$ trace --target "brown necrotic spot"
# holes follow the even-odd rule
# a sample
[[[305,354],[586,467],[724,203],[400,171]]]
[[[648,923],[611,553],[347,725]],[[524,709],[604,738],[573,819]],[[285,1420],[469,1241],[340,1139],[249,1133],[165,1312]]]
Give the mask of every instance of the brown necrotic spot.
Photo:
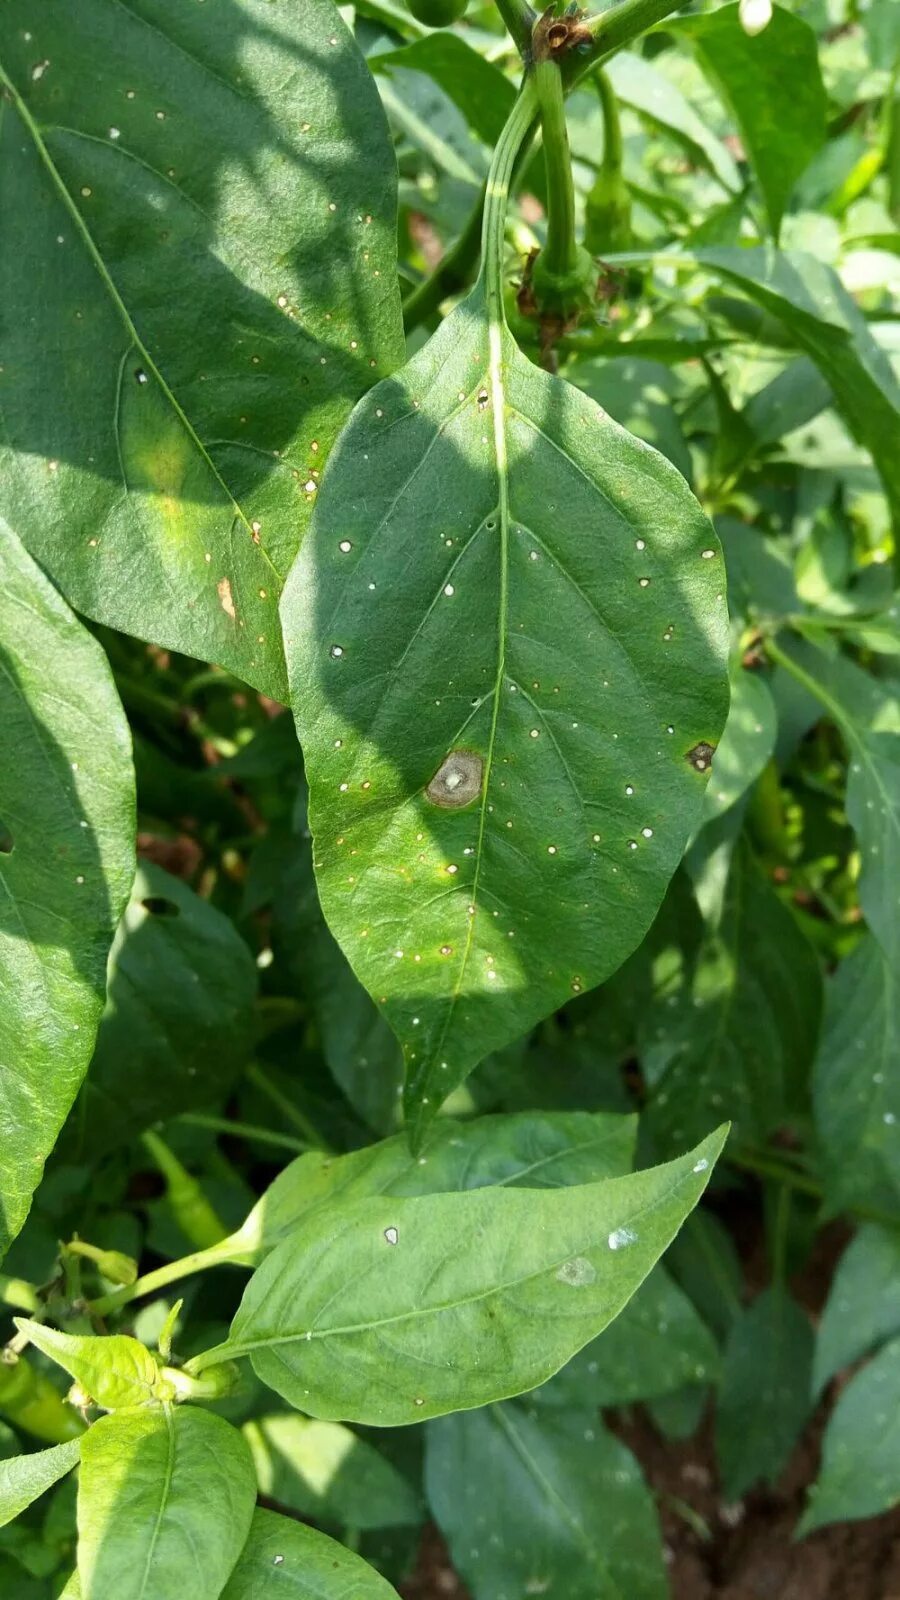
[[[483,774],[483,757],[471,752],[458,750],[451,752],[443,761],[426,789],[426,796],[435,804],[444,808],[457,809],[467,805],[481,794]]]
[[[700,742],[687,752],[686,758],[697,772],[705,772],[709,770],[716,747],[706,742]]]

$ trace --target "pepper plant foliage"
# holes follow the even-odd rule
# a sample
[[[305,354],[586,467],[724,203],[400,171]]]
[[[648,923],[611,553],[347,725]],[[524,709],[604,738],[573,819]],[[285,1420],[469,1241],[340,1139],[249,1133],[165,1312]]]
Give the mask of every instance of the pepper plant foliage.
[[[883,1511],[900,1500],[900,1449],[887,1424],[900,1399],[900,726],[895,532],[900,516],[900,26],[895,0],[617,2],[597,15],[488,3],[298,0],[7,0],[0,16],[0,203],[14,247],[3,252],[0,477],[0,1299],[8,1316],[0,1375],[0,1590],[12,1600],[218,1600],[386,1600],[404,1584],[430,1516],[474,1599],[657,1600],[668,1592],[658,1511],[639,1462],[615,1432],[615,1408],[642,1402],[664,1435],[687,1437],[712,1405],[722,1493],[732,1500],[779,1474],[819,1397],[829,1402],[821,1467],[800,1530]],[[851,1234],[816,1334],[791,1285],[821,1222],[841,1214]],[[765,1240],[771,1276],[754,1299],[723,1217],[739,1202]],[[863,1362],[831,1410],[834,1378]]]

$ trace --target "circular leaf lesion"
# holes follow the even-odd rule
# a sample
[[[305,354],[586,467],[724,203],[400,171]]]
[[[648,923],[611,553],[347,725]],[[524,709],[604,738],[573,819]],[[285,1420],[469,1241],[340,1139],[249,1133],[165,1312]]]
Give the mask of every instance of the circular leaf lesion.
[[[433,804],[446,809],[459,809],[469,804],[481,794],[484,768],[483,758],[476,753],[463,750],[453,750],[445,758],[425,790],[426,796]]]

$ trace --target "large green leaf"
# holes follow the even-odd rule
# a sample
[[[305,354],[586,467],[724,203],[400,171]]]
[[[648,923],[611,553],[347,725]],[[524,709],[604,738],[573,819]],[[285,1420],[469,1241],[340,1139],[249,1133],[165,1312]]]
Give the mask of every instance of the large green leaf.
[[[423,1511],[420,1499],[400,1472],[372,1445],[341,1424],[306,1418],[294,1412],[268,1414],[245,1424],[243,1432],[253,1456],[260,1493],[270,1501],[305,1518],[341,1529],[350,1527],[362,1530],[422,1522]]]
[[[803,1108],[819,1033],[822,985],[817,956],[789,910],[782,904],[745,846],[736,852],[727,883],[721,920],[709,936],[692,979],[671,1002],[662,999],[649,1024],[645,1065],[654,1087],[648,1115],[656,1136],[665,1150],[678,1149],[719,1115],[734,1119],[744,1137],[764,1139],[789,1111]]]
[[[900,1500],[900,1339],[893,1340],[858,1373],[841,1393],[825,1434],[821,1472],[812,1490],[810,1503],[797,1531],[802,1535],[828,1523],[872,1516],[896,1506]]]
[[[534,1400],[551,1405],[604,1406],[623,1405],[668,1394],[685,1386],[712,1382],[718,1374],[718,1351],[715,1340],[685,1294],[661,1266],[654,1269],[618,1317],[598,1338],[577,1353],[555,1377],[535,1393]]]
[[[815,1066],[814,1097],[817,1130],[823,1153],[823,1173],[829,1200],[835,1210],[862,1204],[896,1212],[900,1203],[900,1083],[896,1066],[900,1057],[900,973],[873,937],[868,935],[842,963],[828,986],[822,1038]]]
[[[222,1418],[188,1405],[121,1412],[102,1418],[89,1429],[82,1442],[78,1498],[78,1566],[82,1600],[172,1600],[173,1594],[189,1594],[192,1600],[217,1600],[245,1543],[253,1514],[256,1484],[251,1454],[241,1435]]]
[[[110,954],[107,1002],[77,1116],[80,1144],[95,1154],[128,1141],[155,1122],[223,1097],[250,1050],[257,979],[252,956],[231,922],[183,883],[152,863],[142,863],[137,873],[132,893]]]
[[[419,1130],[482,1057],[618,967],[648,929],[697,817],[726,708],[724,583],[718,542],[680,475],[661,456],[620,430],[586,396],[530,364],[514,345],[494,296],[479,285],[397,377],[380,384],[358,407],[335,452],[313,523],[286,589],[282,608],[294,708],[306,759],[317,876],[324,913],[359,977],[384,1011],[405,1049],[408,1114]]]
[[[88,1066],[103,1003],[108,949],[134,873],[134,784],[129,733],[103,651],[78,622],[6,524],[0,518],[0,714],[5,754],[0,766],[0,1260],[23,1223],[43,1167]]]
[[[403,1134],[336,1158],[316,1151],[300,1156],[285,1168],[259,1200],[233,1242],[247,1261],[257,1261],[302,1225],[314,1207],[385,1194],[401,1197],[471,1190],[493,1185],[550,1188],[589,1183],[626,1174],[631,1168],[636,1132],[636,1119],[618,1114],[533,1112],[480,1118],[463,1124],[444,1118],[432,1125],[416,1157]]]
[[[307,522],[324,461],[353,403],[372,381],[403,357],[395,269],[396,177],[384,119],[368,69],[330,0],[273,10],[267,0],[244,0],[240,6],[189,5],[179,0],[86,0],[74,10],[65,0],[9,0],[3,12],[2,210],[19,248],[5,253],[0,292],[6,315],[1,506],[16,505],[23,539],[81,612],[137,635],[222,664],[278,698],[286,693],[276,606],[280,585]]]
[[[741,24],[737,3],[679,21],[677,31],[687,36],[734,113],[765,203],[772,232],[777,238],[781,220],[797,180],[825,142],[826,99],[820,71],[815,33],[806,21],[777,4],[764,32],[752,37]]]
[[[720,1129],[689,1154],[668,1165],[624,1177],[552,1191],[503,1188],[402,1199],[384,1197],[334,1203],[310,1216],[304,1229],[270,1254],[249,1283],[225,1344],[194,1359],[191,1369],[198,1372],[224,1357],[250,1355],[258,1375],[298,1409],[322,1418],[397,1425],[515,1395],[546,1380],[621,1310],[700,1197],[726,1133]]]
[[[884,1342],[900,1333],[900,1231],[870,1223],[861,1227],[840,1259],[818,1329],[814,1365],[814,1392],[818,1393],[830,1379]]]
[[[396,1592],[391,1585],[358,1556],[322,1533],[295,1521],[268,1511],[256,1510],[248,1538],[221,1600],[397,1600]]]
[[[661,1600],[668,1594],[659,1525],[653,1500],[632,1452],[603,1428],[592,1408],[538,1413],[521,1404],[510,1403],[441,1419],[427,1429],[426,1490],[437,1521],[448,1540],[454,1564],[478,1600],[506,1600],[510,1596],[542,1595],[554,1600]]]
[[[0,1526],[7,1524],[76,1465],[80,1457],[81,1439],[76,1439],[43,1451],[18,1455],[0,1461]]]
[[[811,1373],[814,1336],[807,1316],[785,1290],[776,1286],[764,1291],[734,1324],[726,1348],[716,1422],[716,1441],[725,1494],[735,1501],[761,1477],[772,1483],[781,1472],[812,1408]]]

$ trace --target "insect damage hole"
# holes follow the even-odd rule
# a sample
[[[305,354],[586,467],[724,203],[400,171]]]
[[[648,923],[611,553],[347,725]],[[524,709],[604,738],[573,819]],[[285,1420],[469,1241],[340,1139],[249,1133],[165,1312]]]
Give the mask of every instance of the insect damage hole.
[[[426,788],[426,795],[434,804],[446,809],[458,809],[468,804],[481,793],[484,766],[482,757],[472,752],[458,750],[449,752]]]

